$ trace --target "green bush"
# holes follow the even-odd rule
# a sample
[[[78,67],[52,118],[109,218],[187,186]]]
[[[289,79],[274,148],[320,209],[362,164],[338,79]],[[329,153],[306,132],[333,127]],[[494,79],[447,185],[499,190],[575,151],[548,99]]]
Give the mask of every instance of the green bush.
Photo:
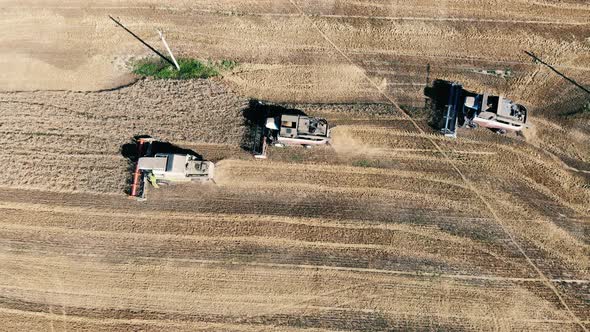
[[[208,78],[218,76],[223,71],[230,71],[238,65],[235,61],[227,60],[223,60],[217,63],[207,63],[207,64],[195,59],[188,59],[182,58],[178,60],[180,70],[161,59],[156,59],[152,58],[139,61],[133,65],[133,73],[141,76],[158,78],[161,79],[183,79]]]
[[[378,165],[378,161],[373,161],[362,159],[363,160],[358,160],[353,162],[353,166],[358,167],[376,167],[374,166]]]

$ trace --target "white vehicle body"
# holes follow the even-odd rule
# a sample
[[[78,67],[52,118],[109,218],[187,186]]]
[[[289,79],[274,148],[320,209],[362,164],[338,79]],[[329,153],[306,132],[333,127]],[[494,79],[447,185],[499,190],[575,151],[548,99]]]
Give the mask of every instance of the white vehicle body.
[[[487,128],[513,132],[520,131],[524,129],[526,125],[527,115],[527,110],[521,105],[515,103],[507,98],[500,96],[490,96],[487,94],[482,94],[483,98],[481,112],[470,121],[480,126]],[[468,108],[473,108],[474,97],[467,97],[464,105]]]
[[[158,182],[179,182],[204,181],[213,177],[214,173],[214,164],[209,161],[203,161],[192,155],[170,154],[157,154],[152,157],[141,157],[138,161],[138,168],[142,171],[151,172]]]
[[[267,118],[266,123],[266,127],[271,133],[270,137],[272,142],[271,143],[275,145],[299,145],[308,146],[329,144],[330,140],[330,127],[325,119],[310,117],[302,115],[281,115],[283,116]]]

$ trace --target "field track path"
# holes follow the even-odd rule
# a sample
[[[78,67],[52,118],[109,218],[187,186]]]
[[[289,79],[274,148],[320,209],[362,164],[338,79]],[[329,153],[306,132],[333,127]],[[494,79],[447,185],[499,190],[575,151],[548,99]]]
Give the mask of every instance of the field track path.
[[[590,24],[590,22],[558,21],[540,20],[504,19],[477,18],[463,17],[430,17],[408,16],[389,16],[351,15],[325,14],[312,14],[316,18],[347,19],[382,20],[393,21],[413,21],[436,22],[461,22],[484,23],[500,23],[523,24],[554,25],[567,25],[578,26]],[[200,13],[231,16],[237,15],[244,16],[269,17],[296,17],[301,16],[297,13],[263,13],[265,12],[228,11],[207,9],[191,8],[188,11],[195,13]],[[91,10],[157,10],[186,12],[187,7],[163,6],[88,6],[84,9]],[[79,9],[79,6],[64,6],[61,5],[49,7],[52,9],[66,10]],[[25,6],[21,7],[17,6],[10,6],[7,8],[45,9],[46,7]]]

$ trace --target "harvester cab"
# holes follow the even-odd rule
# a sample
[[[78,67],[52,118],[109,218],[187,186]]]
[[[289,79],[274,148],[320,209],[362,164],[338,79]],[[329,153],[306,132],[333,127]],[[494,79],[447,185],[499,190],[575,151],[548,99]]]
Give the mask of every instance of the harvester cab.
[[[475,128],[479,126],[487,128],[499,133],[503,134],[507,132],[517,132],[521,131],[526,127],[527,119],[527,110],[524,106],[515,103],[511,100],[501,96],[497,96],[486,93],[480,94],[465,90],[460,83],[436,80],[431,88],[429,97],[433,99],[435,108],[442,114],[438,121],[441,129],[441,133],[449,137],[456,137],[456,127],[466,127]]]
[[[155,140],[152,138],[141,138],[137,140],[138,152],[138,158],[133,178],[131,196],[136,197],[141,200],[146,200],[147,185],[148,181],[153,187],[157,188],[161,185],[168,185],[177,183],[194,182],[204,182],[212,179],[214,174],[214,166],[213,162],[201,160],[199,157],[189,154],[161,153],[152,153],[153,144]]]

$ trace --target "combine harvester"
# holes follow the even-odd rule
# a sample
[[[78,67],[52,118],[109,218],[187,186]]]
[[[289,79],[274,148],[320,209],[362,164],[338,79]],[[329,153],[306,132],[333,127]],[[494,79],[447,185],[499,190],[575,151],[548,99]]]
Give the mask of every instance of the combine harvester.
[[[264,127],[258,128],[255,137],[255,144],[253,151],[256,158],[266,158],[268,144],[277,147],[294,146],[299,145],[308,148],[319,145],[326,145],[330,143],[330,128],[326,119],[322,118],[308,116],[304,114],[279,114],[271,117],[267,111],[264,116]]]
[[[526,127],[527,117],[527,109],[523,106],[512,101],[504,97],[491,95],[486,93],[480,94],[464,90],[462,85],[458,83],[438,80],[433,83],[433,90],[439,98],[434,98],[437,108],[441,110],[443,114],[441,124],[441,133],[448,137],[456,137],[456,127],[465,127],[476,128],[479,126],[491,129],[493,131],[502,134],[509,132],[520,132]]]
[[[152,155],[152,146],[156,139],[150,138],[141,138],[137,140],[138,156],[139,156],[133,176],[133,181],[131,189],[131,196],[135,197],[139,200],[146,200],[147,186],[148,181],[155,188],[159,188],[160,185],[169,185],[177,183],[183,183],[196,181],[201,182],[212,180],[214,173],[214,163],[209,161],[204,161],[196,156],[189,154],[157,153]]]

